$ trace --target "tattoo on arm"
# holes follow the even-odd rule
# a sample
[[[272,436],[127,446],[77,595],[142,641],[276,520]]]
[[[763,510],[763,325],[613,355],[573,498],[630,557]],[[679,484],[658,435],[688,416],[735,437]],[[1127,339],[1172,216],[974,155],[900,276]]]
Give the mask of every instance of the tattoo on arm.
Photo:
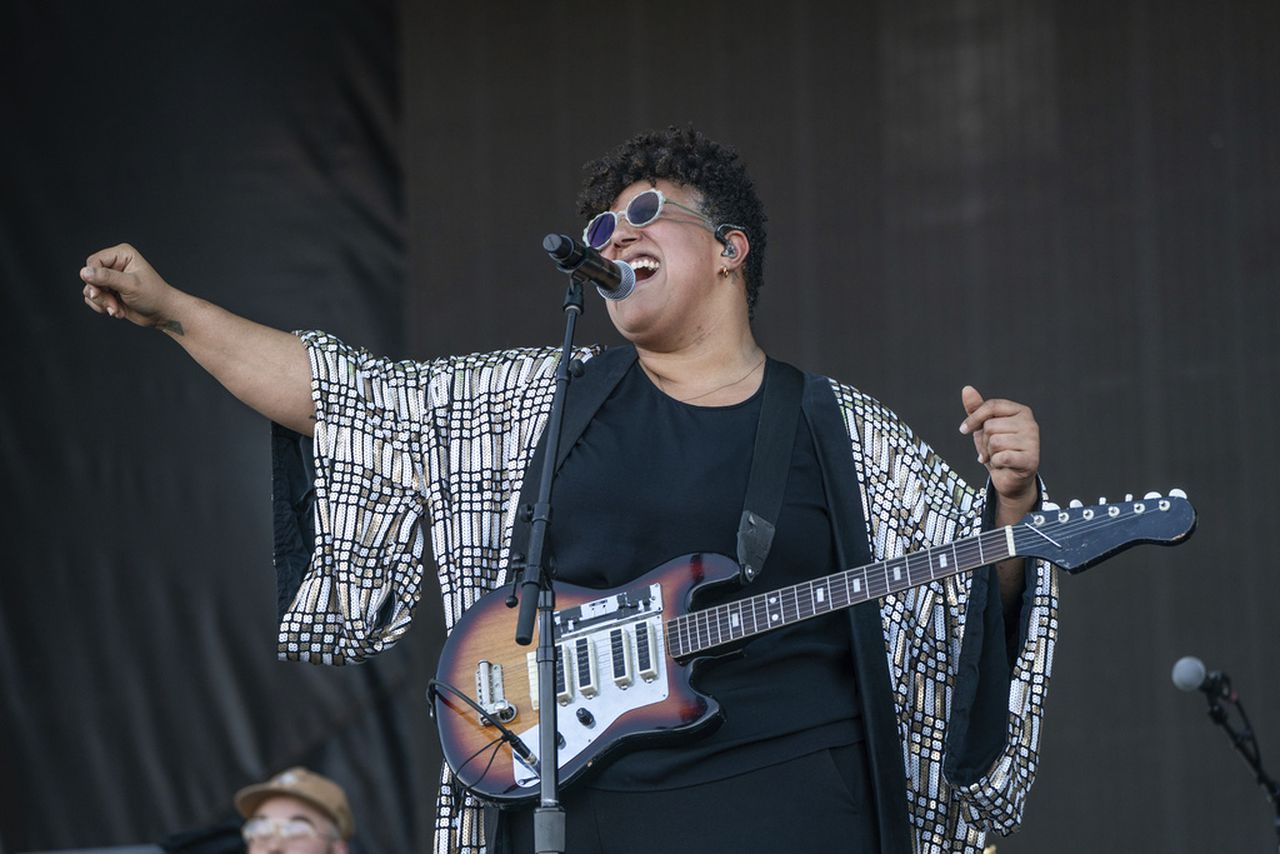
[[[176,336],[184,336],[185,332],[181,324],[175,320],[171,320],[157,325],[160,330]]]

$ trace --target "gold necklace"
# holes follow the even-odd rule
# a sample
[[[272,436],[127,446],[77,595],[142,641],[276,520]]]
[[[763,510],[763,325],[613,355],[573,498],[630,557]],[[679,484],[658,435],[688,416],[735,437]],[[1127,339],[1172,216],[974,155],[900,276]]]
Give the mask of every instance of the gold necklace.
[[[733,381],[729,382],[698,395],[687,398],[681,398],[667,392],[660,374],[654,373],[654,376],[657,380],[659,389],[664,393],[682,403],[687,403],[704,398],[726,388],[739,384],[749,377],[764,364],[767,359],[767,353],[762,359],[751,367],[746,374]]]

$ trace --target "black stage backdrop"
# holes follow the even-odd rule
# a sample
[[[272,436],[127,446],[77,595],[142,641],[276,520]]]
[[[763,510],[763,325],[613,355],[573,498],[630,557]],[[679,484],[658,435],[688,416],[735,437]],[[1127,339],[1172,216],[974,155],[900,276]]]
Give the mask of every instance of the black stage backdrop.
[[[1280,455],[1272,439],[1280,349],[1273,331],[1280,302],[1280,4],[1259,2],[1052,2],[702,3],[441,5],[386,2],[18,3],[5,7],[0,259],[6,297],[0,323],[8,368],[0,437],[7,491],[0,637],[0,852],[137,842],[228,820],[233,789],[299,761],[326,770],[352,791],[364,853],[427,850],[438,752],[421,697],[442,635],[435,600],[424,602],[417,627],[399,647],[362,667],[325,669],[275,661],[267,428],[158,334],[107,321],[83,308],[75,273],[89,251],[129,239],[176,285],[274,326],[326,328],[377,351],[415,357],[558,340],[561,282],[539,251],[543,232],[579,228],[572,203],[581,163],[641,128],[690,121],[740,149],[756,176],[771,219],[771,248],[757,331],[772,353],[855,383],[891,404],[969,478],[983,475],[958,425],[962,384],[1032,403],[1043,428],[1045,479],[1060,500],[1185,487],[1201,511],[1201,530],[1183,549],[1133,551],[1063,585],[1062,626],[1038,780],[1021,834],[999,843],[1001,852],[1261,850],[1273,843],[1267,804],[1195,698],[1170,686],[1169,667],[1187,652],[1229,671],[1249,706],[1274,772],[1280,772],[1277,571],[1268,541]],[[590,305],[581,340],[615,340],[600,306]]]

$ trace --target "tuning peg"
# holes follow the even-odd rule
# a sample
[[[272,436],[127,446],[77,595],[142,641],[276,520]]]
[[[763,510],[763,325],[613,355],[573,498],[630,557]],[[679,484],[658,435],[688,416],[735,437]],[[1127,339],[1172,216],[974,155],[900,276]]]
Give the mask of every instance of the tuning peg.
[[[1125,498],[1125,502],[1133,502],[1134,498],[1133,494],[1126,494]]]
[[[1100,496],[1097,501],[1097,505],[1105,505],[1108,503],[1105,496]]]
[[[1168,493],[1170,497],[1182,498],[1183,499],[1187,498],[1186,492],[1179,488],[1171,488]]]
[[[1081,508],[1085,505],[1078,499],[1071,499],[1068,504],[1069,508]]]
[[[1043,502],[1042,509],[1045,511],[1056,511],[1061,509],[1059,505],[1049,501]]]
[[[1151,500],[1158,499],[1162,497],[1160,493],[1152,491],[1147,493],[1143,496],[1144,500]]]

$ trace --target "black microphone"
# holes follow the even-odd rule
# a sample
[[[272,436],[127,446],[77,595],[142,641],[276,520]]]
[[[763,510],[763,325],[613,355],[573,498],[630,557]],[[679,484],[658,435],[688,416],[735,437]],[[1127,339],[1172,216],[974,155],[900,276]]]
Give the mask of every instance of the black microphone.
[[[599,294],[607,300],[621,300],[630,295],[634,289],[636,280],[633,268],[624,261],[611,261],[589,246],[578,243],[567,235],[551,233],[544,238],[543,246],[562,272],[578,274],[595,284]]]
[[[1193,656],[1185,656],[1176,662],[1171,673],[1173,684],[1181,690],[1189,692],[1197,690],[1203,691],[1213,699],[1220,699],[1235,702],[1237,698],[1227,674],[1219,671],[1206,672],[1205,664],[1198,658]]]

